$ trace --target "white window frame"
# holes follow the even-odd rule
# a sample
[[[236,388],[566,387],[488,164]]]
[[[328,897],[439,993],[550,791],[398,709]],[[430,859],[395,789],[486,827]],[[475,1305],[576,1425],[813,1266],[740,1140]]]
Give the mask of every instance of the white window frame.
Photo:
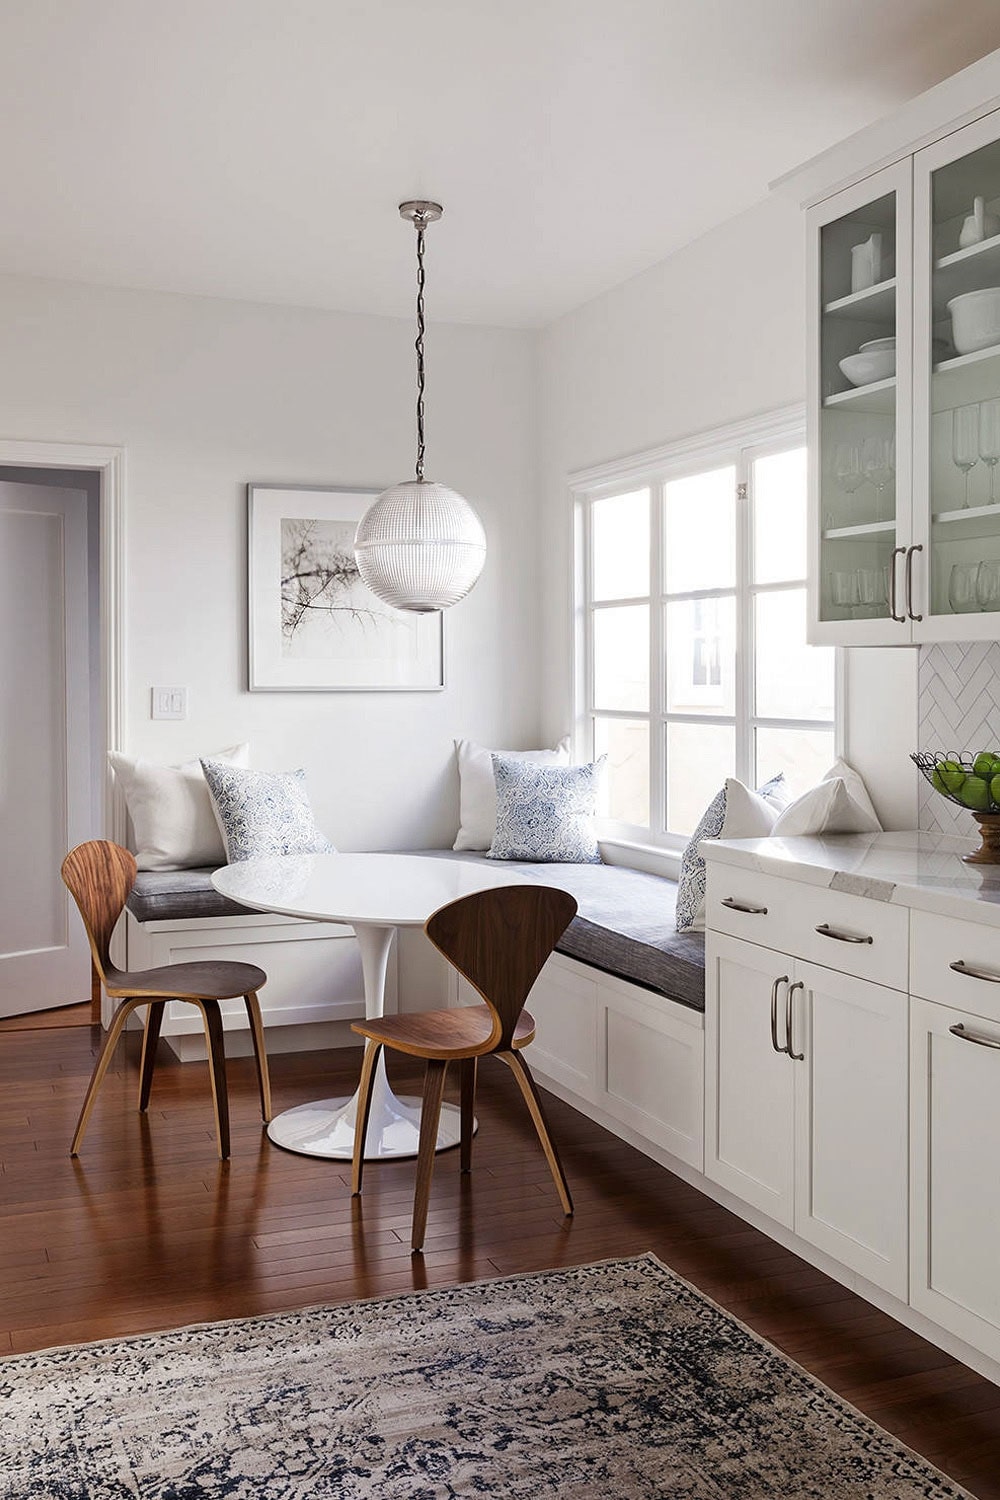
[[[601,818],[597,826],[602,843],[677,853],[684,847],[687,837],[665,831],[666,759],[666,725],[672,721],[727,723],[735,717],[736,775],[744,780],[749,775],[755,728],[833,728],[835,755],[843,755],[846,657],[840,648],[835,652],[835,697],[833,721],[773,719],[751,713],[753,650],[747,660],[737,660],[734,715],[671,713],[666,712],[663,619],[665,600],[736,596],[738,640],[752,643],[754,594],[806,588],[806,578],[757,585],[752,581],[752,540],[750,523],[754,461],[807,443],[805,409],[797,405],[624,459],[573,473],[568,481],[574,509],[573,674],[574,750],[577,760],[589,760],[594,754],[594,718],[646,719],[650,727],[650,822],[647,828]],[[736,526],[736,586],[667,595],[663,586],[662,489],[669,482],[730,465],[735,469],[735,481],[750,504],[737,503]],[[645,599],[595,602],[591,599],[590,508],[593,501],[630,493],[646,486],[650,491],[650,590]],[[650,614],[650,696],[648,713],[596,710],[593,705],[593,620],[596,610],[627,602],[648,603]]]

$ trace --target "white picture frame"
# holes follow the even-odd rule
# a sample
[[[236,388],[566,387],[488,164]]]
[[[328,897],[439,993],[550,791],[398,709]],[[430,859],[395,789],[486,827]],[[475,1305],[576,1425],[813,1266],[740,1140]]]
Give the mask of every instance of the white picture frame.
[[[422,692],[443,690],[445,683],[443,612],[423,614],[396,610],[375,597],[360,579],[353,556],[353,537],[358,522],[380,490],[334,486],[248,484],[248,685],[250,691]]]

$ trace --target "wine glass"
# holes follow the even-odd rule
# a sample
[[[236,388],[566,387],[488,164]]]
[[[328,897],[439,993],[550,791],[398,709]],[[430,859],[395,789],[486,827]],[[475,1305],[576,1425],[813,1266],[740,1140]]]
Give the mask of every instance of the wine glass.
[[[887,577],[885,568],[859,568],[857,572],[858,590],[858,600],[865,618],[874,618],[880,614],[887,600]]]
[[[997,499],[995,489],[996,467],[1000,459],[1000,399],[991,399],[981,403],[979,409],[979,456],[983,463],[988,466],[990,474],[990,487],[989,504],[995,504]]]
[[[834,472],[838,485],[849,495],[853,495],[865,482],[865,475],[862,467],[861,448],[857,442],[844,442],[837,445],[834,457]]]
[[[966,613],[975,611],[979,604],[977,588],[979,568],[978,562],[968,564],[954,564],[950,570],[948,594],[950,608],[955,613]]]
[[[882,495],[893,477],[895,459],[893,439],[887,437],[874,436],[865,439],[862,450],[862,465],[865,476],[872,484],[876,493],[875,520],[885,519],[882,514]]]
[[[969,475],[971,470],[979,460],[979,408],[973,404],[955,408],[953,415],[953,462],[964,475],[965,485],[963,505],[967,508],[969,504]]]
[[[976,595],[980,610],[995,612],[1000,606],[1000,562],[990,560],[980,562],[977,572]]]
[[[852,617],[860,599],[858,574],[856,570],[846,571],[832,571],[830,577],[831,599],[833,604],[845,613],[842,617]]]

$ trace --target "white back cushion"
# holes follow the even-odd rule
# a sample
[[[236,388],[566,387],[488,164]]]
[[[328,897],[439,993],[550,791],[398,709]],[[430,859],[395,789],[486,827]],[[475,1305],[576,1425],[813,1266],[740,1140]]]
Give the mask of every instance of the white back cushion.
[[[224,865],[227,860],[224,845],[199,759],[172,766],[112,752],[108,758],[124,794],[133,829],[137,867],[141,870],[164,870]],[[248,765],[249,744],[239,744],[216,752],[211,759],[242,767]]]

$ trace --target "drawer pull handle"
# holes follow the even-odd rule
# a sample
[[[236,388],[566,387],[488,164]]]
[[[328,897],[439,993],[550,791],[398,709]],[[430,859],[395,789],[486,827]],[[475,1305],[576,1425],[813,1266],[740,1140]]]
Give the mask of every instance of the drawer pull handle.
[[[805,1055],[794,1050],[792,1039],[793,1013],[793,998],[796,990],[805,990],[804,982],[798,980],[788,988],[786,996],[786,1051],[792,1060],[803,1060]]]
[[[756,906],[740,902],[734,898],[728,897],[721,900],[721,905],[738,912],[746,914],[759,915],[766,915],[768,911],[767,906]]]
[[[835,929],[824,923],[816,926],[815,930],[819,935],[836,940],[853,944],[873,944],[873,936],[852,934]]]
[[[1000,973],[993,972],[968,965],[964,961],[960,960],[951,963],[949,967],[957,973],[983,981],[1000,984]]]
[[[958,1023],[949,1027],[950,1033],[958,1038],[983,1047],[1000,1050],[1000,1040],[981,1036],[973,1032],[967,1031],[962,1023]]]
[[[778,991],[780,984],[788,984],[788,976],[782,976],[775,979],[772,985],[771,996],[770,1021],[771,1042],[773,1049],[776,1053],[788,1053],[788,1044],[779,1047],[777,1033],[777,1021]]]

